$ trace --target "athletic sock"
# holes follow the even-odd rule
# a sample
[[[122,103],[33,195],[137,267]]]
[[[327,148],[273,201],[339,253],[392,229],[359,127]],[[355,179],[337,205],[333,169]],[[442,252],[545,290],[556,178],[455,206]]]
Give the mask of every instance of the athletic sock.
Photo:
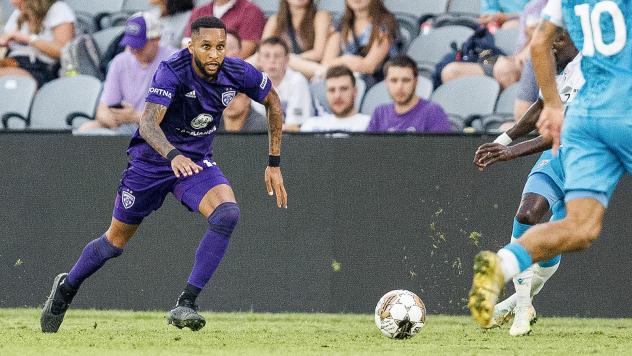
[[[531,303],[531,296],[532,282],[534,273],[530,267],[524,271],[516,275],[513,279],[514,285],[516,292],[516,307],[528,307]]]
[[[545,267],[540,266],[542,265],[537,264],[533,265],[532,270],[533,268],[534,275],[532,284],[531,289],[531,295],[532,297],[536,295],[540,292],[544,285],[551,277],[557,270],[559,266],[559,260],[558,263],[551,266]]]
[[[532,263],[532,259],[527,250],[521,245],[517,243],[512,243],[505,246],[505,247],[498,251],[498,255],[501,260],[501,269],[505,279],[505,283],[512,279],[516,275],[520,272],[526,270]]]
[[[103,266],[108,259],[120,256],[124,250],[111,244],[105,234],[100,237],[88,243],[85,247],[80,257],[72,268],[64,282],[66,284],[72,289],[76,291],[84,281]]]
[[[187,284],[182,293],[178,299],[177,304],[178,305],[190,306],[195,305],[195,302],[202,289],[195,286],[191,284]]]

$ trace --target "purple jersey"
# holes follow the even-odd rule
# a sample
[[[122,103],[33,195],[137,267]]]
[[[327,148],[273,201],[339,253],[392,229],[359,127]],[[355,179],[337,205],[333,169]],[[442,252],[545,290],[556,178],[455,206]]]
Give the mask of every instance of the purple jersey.
[[[223,111],[239,91],[261,104],[271,89],[271,82],[268,77],[243,60],[236,58],[226,57],[213,82],[208,82],[196,74],[192,66],[192,56],[186,48],[181,50],[160,64],[153,77],[152,83],[145,101],[162,105],[168,108],[160,126],[168,141],[195,162],[212,154],[211,147]],[[154,163],[166,163],[167,161],[146,142],[137,131],[131,141],[127,152],[132,159]]]

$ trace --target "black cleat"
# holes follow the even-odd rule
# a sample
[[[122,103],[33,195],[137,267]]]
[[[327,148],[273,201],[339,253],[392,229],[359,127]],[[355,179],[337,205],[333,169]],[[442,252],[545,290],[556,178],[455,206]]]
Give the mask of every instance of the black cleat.
[[[64,295],[60,287],[68,275],[67,273],[58,274],[54,280],[51,292],[49,296],[44,304],[40,320],[41,328],[42,332],[49,333],[56,333],[63,321],[66,312],[75,294],[63,296]]]
[[[173,325],[180,329],[185,328],[189,328],[193,331],[197,331],[203,328],[206,322],[203,316],[197,313],[197,306],[185,300],[183,301],[178,301],[177,306],[168,313],[167,318],[168,323]]]

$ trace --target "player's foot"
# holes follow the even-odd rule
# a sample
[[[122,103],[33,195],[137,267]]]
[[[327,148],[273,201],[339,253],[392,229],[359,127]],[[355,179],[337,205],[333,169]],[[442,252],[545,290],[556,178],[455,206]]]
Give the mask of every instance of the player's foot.
[[[189,328],[193,331],[197,331],[201,329],[205,326],[206,321],[201,315],[197,313],[197,306],[185,300],[183,301],[179,301],[175,308],[170,311],[167,318],[168,323],[173,325],[180,329],[185,328]]]
[[[54,280],[51,292],[49,296],[44,304],[40,320],[41,330],[46,333],[56,333],[63,321],[66,312],[76,292],[77,291],[70,293],[62,291],[60,287],[68,275],[67,273],[58,274]]]
[[[490,328],[496,327],[500,327],[511,322],[514,317],[514,310],[516,303],[516,299],[515,294],[499,303],[495,306],[492,319],[492,324]]]
[[[510,336],[519,336],[528,335],[531,331],[531,326],[537,321],[537,317],[535,309],[532,305],[527,306],[518,306],[514,309],[514,313],[515,317],[509,332]]]
[[[504,278],[500,264],[500,258],[494,253],[490,251],[482,251],[476,255],[474,265],[474,274],[472,286],[469,295],[468,306],[475,321],[483,328],[489,328],[493,322],[493,311],[499,295],[502,291],[504,284]]]

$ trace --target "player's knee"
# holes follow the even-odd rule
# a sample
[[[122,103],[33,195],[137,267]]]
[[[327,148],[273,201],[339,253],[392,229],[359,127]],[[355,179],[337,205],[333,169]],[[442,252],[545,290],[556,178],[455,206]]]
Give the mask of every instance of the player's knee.
[[[209,228],[213,231],[226,236],[230,236],[238,223],[240,216],[240,210],[237,203],[229,202],[219,205],[208,218]]]
[[[521,210],[517,212],[515,217],[518,222],[522,224],[529,225],[534,225],[540,222],[540,216],[535,212],[531,209],[524,209],[526,210]]]

